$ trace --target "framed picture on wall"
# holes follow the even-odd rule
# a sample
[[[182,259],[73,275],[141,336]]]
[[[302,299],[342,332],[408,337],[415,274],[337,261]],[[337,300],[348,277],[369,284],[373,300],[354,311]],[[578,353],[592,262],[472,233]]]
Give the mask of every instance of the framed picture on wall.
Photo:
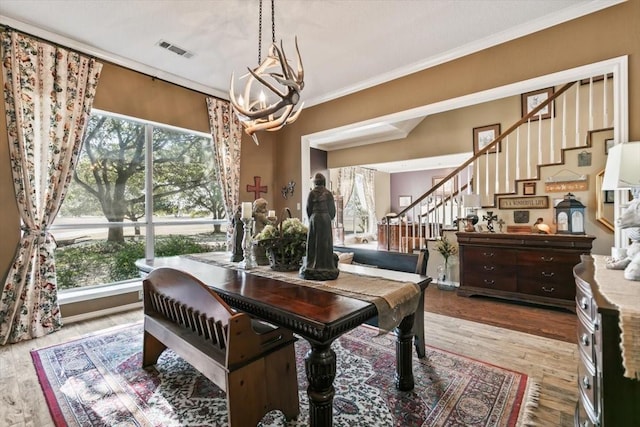
[[[524,183],[523,184],[523,195],[535,195],[536,193],[536,183],[534,182],[526,182]]]
[[[412,202],[412,196],[399,196],[399,207],[402,208],[409,206]]]
[[[553,95],[554,91],[554,87],[550,87],[544,89],[528,92],[521,95],[521,102],[522,118],[541,104],[545,102],[549,97]],[[536,114],[530,118],[531,121],[535,121],[541,119],[547,119],[551,117],[553,111],[554,116],[556,111],[552,108],[553,102],[543,108]]]
[[[500,134],[500,123],[478,127],[473,128],[473,149],[475,154],[484,148],[490,143],[496,139]],[[500,152],[501,148],[501,141],[495,146],[484,154]]]

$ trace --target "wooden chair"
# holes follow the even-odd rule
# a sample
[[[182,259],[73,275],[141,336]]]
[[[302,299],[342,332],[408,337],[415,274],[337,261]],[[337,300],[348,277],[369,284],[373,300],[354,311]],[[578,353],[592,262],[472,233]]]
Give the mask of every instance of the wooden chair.
[[[247,314],[234,312],[215,292],[190,274],[171,268],[158,268],[151,272],[143,282],[144,302],[144,319],[143,366],[147,367],[156,363],[160,355],[166,348],[170,348],[219,387],[226,392],[230,427],[255,426],[268,411],[280,409],[288,420],[294,418],[299,414],[298,389],[294,347],[295,338],[291,332],[253,319]]]

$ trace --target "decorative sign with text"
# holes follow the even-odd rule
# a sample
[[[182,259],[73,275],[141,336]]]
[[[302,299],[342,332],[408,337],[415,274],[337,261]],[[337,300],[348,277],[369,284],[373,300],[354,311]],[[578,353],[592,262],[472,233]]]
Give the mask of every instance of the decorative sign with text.
[[[498,209],[547,209],[549,204],[548,200],[548,196],[534,196],[532,197],[503,197],[499,198],[498,203]]]
[[[575,181],[553,182],[549,182],[545,183],[545,192],[561,192],[584,191],[588,190],[588,180],[577,180]]]

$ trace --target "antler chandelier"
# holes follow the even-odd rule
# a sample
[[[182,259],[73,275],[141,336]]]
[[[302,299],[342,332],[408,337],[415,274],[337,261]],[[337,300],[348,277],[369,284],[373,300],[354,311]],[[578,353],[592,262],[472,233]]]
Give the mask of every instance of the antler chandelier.
[[[254,133],[261,130],[276,131],[296,120],[303,108],[304,101],[297,110],[295,108],[300,99],[300,93],[304,86],[304,73],[296,36],[295,41],[297,64],[297,71],[291,67],[284,52],[282,41],[279,48],[275,41],[274,0],[271,0],[272,24],[272,44],[265,60],[261,62],[262,14],[262,0],[260,0],[259,13],[258,58],[258,66],[253,69],[247,67],[249,73],[240,78],[248,78],[245,85],[243,94],[236,99],[234,88],[234,74],[231,78],[230,100],[239,119],[247,134],[251,136],[256,144],[260,143]],[[259,91],[253,87],[255,81],[259,84]]]

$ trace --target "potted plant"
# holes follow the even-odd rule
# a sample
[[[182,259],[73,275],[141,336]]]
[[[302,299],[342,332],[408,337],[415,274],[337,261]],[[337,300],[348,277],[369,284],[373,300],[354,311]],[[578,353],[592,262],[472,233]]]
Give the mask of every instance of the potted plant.
[[[306,252],[306,245],[308,229],[298,218],[286,218],[277,225],[267,224],[259,234],[255,236],[256,244],[263,246],[266,250],[270,265],[273,270],[280,271],[295,271],[299,269],[303,258]]]
[[[440,288],[442,283],[446,287],[450,287],[451,285],[447,285],[449,281],[451,275],[449,269],[449,257],[454,256],[458,253],[458,247],[456,244],[449,241],[445,235],[435,244],[435,249],[441,254],[444,259],[444,267],[441,273],[439,270],[438,279],[438,285]]]

